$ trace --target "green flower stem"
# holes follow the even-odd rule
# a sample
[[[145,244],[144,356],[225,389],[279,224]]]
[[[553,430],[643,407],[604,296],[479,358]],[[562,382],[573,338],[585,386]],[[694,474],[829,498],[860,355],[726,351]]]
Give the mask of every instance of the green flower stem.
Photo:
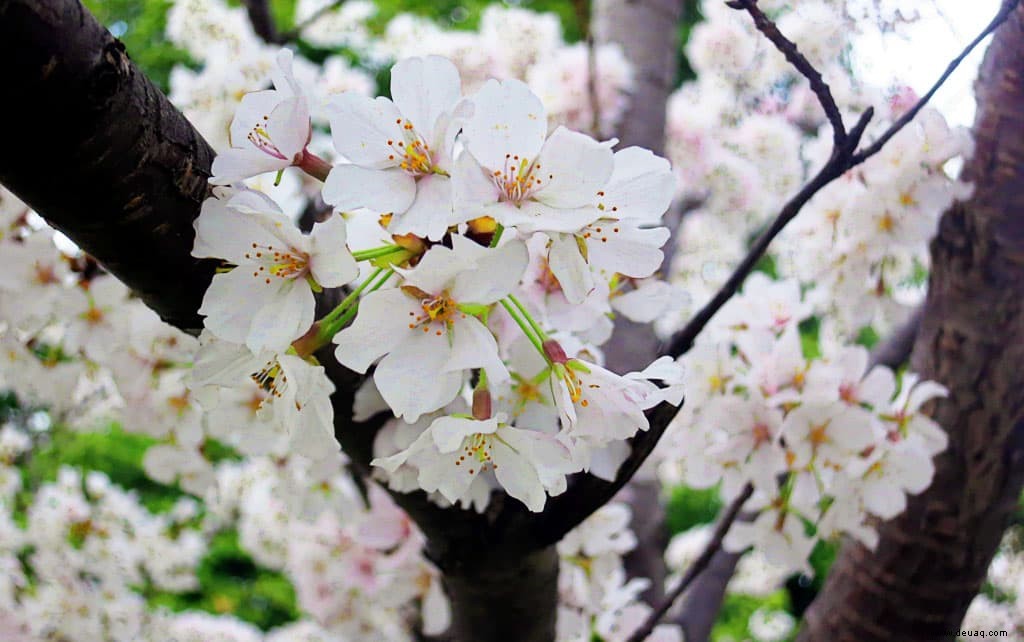
[[[541,340],[534,334],[529,324],[520,317],[517,312],[515,306],[510,303],[505,299],[499,301],[509,314],[512,319],[517,323],[526,336],[545,360],[548,361],[547,355],[544,352]]]
[[[331,338],[354,318],[358,310],[358,304],[351,306],[341,317],[333,327],[329,329]],[[394,269],[387,269],[379,280],[369,289],[367,293],[373,292],[381,288],[394,274]],[[378,270],[368,281],[372,279],[380,271]]]
[[[356,261],[362,261],[369,260],[396,253],[404,250],[405,249],[398,245],[388,245],[360,251],[353,252],[353,256]]]
[[[541,342],[547,341],[549,338],[547,335],[535,320],[531,316],[524,305],[513,295],[509,294],[507,298],[513,303],[530,325]]]
[[[347,309],[351,306],[353,302],[357,301],[360,294],[365,289],[376,279],[378,275],[384,271],[384,268],[378,268],[359,286],[339,303],[333,310],[320,320],[321,328],[327,328],[337,319],[342,316]]]
[[[502,236],[504,230],[504,226],[502,224],[498,223],[495,231],[489,244],[489,248],[496,248]]]

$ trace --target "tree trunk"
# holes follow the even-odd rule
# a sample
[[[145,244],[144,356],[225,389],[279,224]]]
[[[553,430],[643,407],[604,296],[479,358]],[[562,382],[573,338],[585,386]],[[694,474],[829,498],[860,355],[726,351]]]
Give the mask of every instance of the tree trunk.
[[[452,603],[453,621],[449,633],[453,642],[553,642],[555,637],[558,590],[558,555],[553,545],[527,556],[511,558],[500,556],[487,560],[470,560],[450,568],[444,568],[443,582]]]
[[[634,70],[634,86],[628,107],[618,127],[619,147],[642,146],[660,155],[664,148],[667,99],[674,86],[678,69],[678,31],[683,9],[683,0],[593,0],[593,34],[597,44],[618,43]],[[660,354],[660,343],[649,324],[640,324],[618,317],[613,340],[605,348],[607,362],[613,369],[623,372],[641,370]],[[669,221],[670,229],[675,230],[676,221]]]
[[[933,404],[930,415],[949,432],[949,449],[937,458],[933,486],[910,501],[906,512],[880,528],[880,542],[875,552],[849,543],[838,559],[821,594],[808,611],[800,641],[950,641],[980,586],[1019,496],[1024,476],[1024,262],[1024,8],[1018,8],[994,37],[980,71],[976,87],[978,111],[974,127],[977,151],[965,168],[967,179],[975,183],[975,193],[967,202],[955,204],[942,218],[937,238],[932,242],[933,269],[924,314],[912,357],[913,370],[950,388],[950,397]]]
[[[3,152],[0,156],[0,181],[132,289],[168,323],[195,334],[203,326],[196,311],[217,263],[190,257],[194,232],[191,224],[208,192],[207,180],[214,152],[181,114],[129,60],[122,44],[111,36],[79,3],[69,0],[0,0],[0,57],[6,61],[0,119],[4,123]]]

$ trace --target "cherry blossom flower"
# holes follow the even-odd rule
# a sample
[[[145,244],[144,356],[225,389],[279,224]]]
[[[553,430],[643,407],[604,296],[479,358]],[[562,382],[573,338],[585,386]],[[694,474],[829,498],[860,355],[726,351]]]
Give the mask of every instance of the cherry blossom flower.
[[[422,414],[439,408],[453,400],[461,387],[465,369],[484,368],[490,381],[499,382],[508,379],[508,372],[500,358],[494,337],[478,319],[459,308],[489,305],[508,295],[527,266],[527,250],[520,241],[509,242],[496,249],[487,249],[457,235],[453,238],[454,250],[439,245],[431,248],[414,269],[403,271],[404,283],[400,288],[379,290],[366,296],[352,325],[335,335],[336,355],[339,362],[358,372],[364,372],[381,357],[373,376],[381,395],[397,416],[413,422]]]
[[[438,56],[403,59],[391,69],[391,91],[394,101],[381,97],[372,99],[354,92],[346,92],[332,99],[329,110],[335,148],[350,162],[333,168],[323,188],[323,200],[344,211],[364,207],[379,213],[394,214],[389,230],[398,234],[411,233],[438,241],[449,226],[467,219],[453,212],[450,178],[453,146],[459,123],[455,111],[461,96],[461,85],[458,71],[450,61]]]
[[[789,413],[782,426],[782,432],[786,440],[787,450],[793,455],[793,466],[800,467],[813,463],[823,466],[842,467],[855,455],[872,444],[873,434],[869,426],[860,421],[860,416],[843,404],[805,404]]]
[[[460,417],[440,417],[405,450],[385,459],[376,459],[371,463],[392,473],[403,465],[417,467],[419,486],[429,492],[438,491],[452,504],[462,499],[477,476],[492,470],[497,482],[509,495],[523,502],[531,511],[538,512],[543,509],[548,494],[558,494],[566,489],[565,475],[573,470],[569,450],[555,438],[539,432],[514,428],[506,424],[506,415],[500,414],[484,420]]]
[[[246,94],[239,105],[230,128],[231,147],[218,154],[214,160],[210,182],[217,185],[229,185],[240,180],[268,172],[280,171],[290,166],[308,162],[305,148],[311,137],[309,104],[292,71],[293,56],[290,50],[282,49],[277,58],[277,67],[273,72],[274,89]]]
[[[471,99],[473,114],[462,127],[466,151],[458,159],[453,180],[456,207],[470,216],[490,216],[505,226],[515,226],[523,231],[574,232],[600,217],[601,213],[593,200],[611,176],[614,163],[609,144],[598,142],[583,134],[559,127],[548,137],[546,115],[540,101],[524,83],[514,80],[499,82],[491,80]]]
[[[207,199],[195,223],[196,238],[192,256],[221,258],[237,266],[226,273],[215,275],[205,295],[199,312],[206,316],[205,326],[223,340],[245,344],[255,352],[285,348],[308,330],[314,319],[313,287],[338,287],[354,279],[359,274],[357,264],[346,246],[346,230],[344,220],[336,215],[315,225],[310,235],[303,235],[269,198],[257,192],[242,190],[227,198]]]

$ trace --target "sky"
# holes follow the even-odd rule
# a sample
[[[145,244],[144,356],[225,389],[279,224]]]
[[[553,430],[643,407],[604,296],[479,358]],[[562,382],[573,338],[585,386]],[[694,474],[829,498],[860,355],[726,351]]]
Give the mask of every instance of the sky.
[[[897,77],[908,83],[920,95],[927,91],[942,73],[948,64],[988,23],[996,13],[1001,3],[997,0],[875,0],[887,10],[898,8],[906,15],[919,14],[918,20],[899,25],[895,33],[882,34],[876,29],[868,29],[854,41],[854,63],[860,77],[872,84],[887,86]],[[973,123],[974,105],[972,85],[987,44],[987,40],[977,47],[935,96],[933,103],[952,124],[969,126]]]

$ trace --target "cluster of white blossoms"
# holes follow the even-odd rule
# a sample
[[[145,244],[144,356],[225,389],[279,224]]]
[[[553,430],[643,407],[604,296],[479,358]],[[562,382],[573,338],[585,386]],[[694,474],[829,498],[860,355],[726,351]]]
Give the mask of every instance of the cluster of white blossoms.
[[[0,637],[11,642],[25,642],[47,639],[82,640],[161,640],[160,615],[149,612],[140,589],[185,592],[199,587],[193,570],[205,549],[205,541],[197,531],[182,526],[195,517],[197,506],[193,499],[182,499],[166,513],[155,516],[142,507],[136,494],[122,490],[101,473],[93,471],[84,475],[74,468],[61,468],[55,481],[40,486],[17,521],[14,513],[22,478],[15,462],[33,446],[30,435],[9,423],[0,428],[0,569]]]
[[[512,78],[527,82],[543,101],[550,123],[588,132],[596,123],[599,132],[609,136],[623,115],[633,81],[632,68],[617,45],[608,44],[595,47],[598,71],[594,84],[597,116],[587,81],[588,51],[583,43],[567,44],[557,15],[498,5],[487,6],[482,12],[478,31],[447,30],[420,16],[400,13],[388,22],[381,36],[373,37],[369,23],[377,15],[377,7],[367,0],[351,0],[338,6],[329,0],[302,0],[296,4],[295,23],[305,25],[300,34],[303,41],[327,51],[357,53],[359,65],[339,53],[330,54],[319,66],[296,55],[295,72],[307,88],[312,119],[319,125],[326,124],[329,97],[346,90],[372,96],[375,72],[386,70],[393,61],[431,54],[447,57],[459,68],[466,92],[478,90],[490,77]],[[204,66],[198,70],[178,64],[170,76],[171,98],[216,150],[229,148],[228,125],[242,96],[271,83],[277,49],[263,42],[253,30],[244,8],[231,8],[221,0],[175,0],[168,14],[167,38]],[[313,149],[326,152],[330,141],[314,132]],[[301,181],[293,180],[283,191],[302,192]]]
[[[221,259],[226,265],[213,279],[200,308],[207,327],[192,368],[191,386],[208,412],[255,385],[266,393],[255,413],[269,434],[287,438],[292,449],[314,458],[336,452],[329,395],[334,389],[312,354],[333,340],[337,361],[361,374],[376,366],[357,412],[387,409],[398,419],[380,434],[374,464],[397,490],[423,489],[444,502],[485,507],[492,489],[501,488],[536,512],[566,487],[566,475],[583,470],[611,479],[628,452],[625,440],[649,426],[644,411],[665,400],[680,403],[682,371],[666,357],[643,372],[620,376],[601,367],[599,345],[610,335],[613,310],[639,322],[656,317],[667,306],[666,285],[650,279],[660,265],[669,230],[658,225],[673,196],[673,178],[667,161],[639,148],[612,149],[616,141],[602,142],[560,126],[550,132],[543,104],[519,80],[491,81],[464,97],[456,66],[438,55],[402,60],[391,69],[391,99],[346,92],[334,97],[328,109],[338,162],[332,166],[305,147],[312,135],[307,99],[290,71],[291,54],[283,51],[276,88],[246,95],[232,124],[232,147],[216,157],[211,182],[225,186],[206,202],[196,222],[195,256]],[[304,235],[269,197],[236,181],[293,165],[324,181],[323,200],[336,209]],[[350,283],[353,291],[329,312],[315,321],[315,293]]]
[[[723,498],[730,501],[750,482],[755,492],[744,508],[757,513],[755,519],[735,523],[724,540],[726,550],[739,551],[755,545],[771,562],[792,571],[812,572],[807,560],[816,542],[842,534],[853,536],[871,548],[878,542],[871,518],[890,519],[905,510],[907,495],[924,491],[935,473],[932,458],[947,447],[946,433],[921,411],[923,404],[947,393],[941,385],[905,372],[899,379],[887,366],[868,367],[868,350],[858,345],[827,350],[820,358],[807,355],[798,326],[812,314],[796,281],[772,281],[757,272],[747,282],[743,293],[731,300],[685,357],[687,402],[679,418],[666,435],[668,443],[662,473],[696,488],[719,484]]]

